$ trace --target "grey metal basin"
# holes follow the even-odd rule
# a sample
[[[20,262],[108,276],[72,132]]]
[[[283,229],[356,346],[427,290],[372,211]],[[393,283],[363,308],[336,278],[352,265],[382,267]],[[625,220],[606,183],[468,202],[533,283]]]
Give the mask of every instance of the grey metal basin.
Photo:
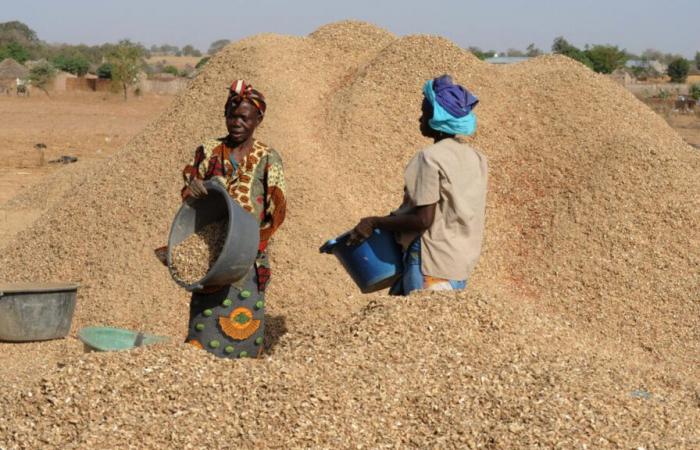
[[[20,283],[16,284],[0,284],[0,340],[18,342],[56,339],[65,337],[69,333],[75,308],[78,285],[73,283]]]

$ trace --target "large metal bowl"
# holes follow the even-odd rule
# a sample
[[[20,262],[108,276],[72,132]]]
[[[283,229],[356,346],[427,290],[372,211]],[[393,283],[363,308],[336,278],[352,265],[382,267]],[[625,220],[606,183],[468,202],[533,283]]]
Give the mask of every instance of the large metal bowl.
[[[16,342],[46,340],[62,338],[69,333],[75,308],[78,285],[71,283],[21,283],[17,284],[0,284],[0,340]]]
[[[209,286],[225,286],[240,280],[249,272],[255,261],[259,245],[259,224],[255,217],[246,211],[232,199],[228,192],[220,183],[208,180],[205,184],[209,194],[201,199],[190,199],[182,204],[173,221],[168,241],[167,262],[172,277],[179,285],[192,292],[199,292]],[[180,279],[174,269],[172,251],[175,246],[204,226],[225,218],[229,220],[226,240],[218,258],[203,278],[190,284]]]

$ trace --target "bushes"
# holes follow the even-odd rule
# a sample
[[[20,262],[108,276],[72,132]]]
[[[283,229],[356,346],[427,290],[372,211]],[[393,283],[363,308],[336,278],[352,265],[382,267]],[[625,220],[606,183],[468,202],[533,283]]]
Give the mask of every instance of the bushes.
[[[667,73],[671,79],[671,82],[678,83],[685,83],[687,77],[690,70],[690,65],[689,61],[683,58],[677,58],[670,63],[667,70]]]
[[[199,60],[195,67],[195,69],[199,69],[206,65],[210,59],[210,57],[208,56]]]
[[[583,64],[592,69],[593,69],[593,63],[588,57],[585,52],[572,45],[562,37],[557,37],[554,41],[552,47],[553,53],[561,54],[571,58]]]
[[[179,76],[179,71],[175,66],[171,65],[166,65],[162,70],[163,73],[167,73],[175,76]]]
[[[70,56],[62,55],[58,55],[52,62],[57,69],[79,76],[83,76],[87,74],[89,69],[89,61],[81,55],[74,55]]]
[[[56,70],[53,65],[46,61],[42,61],[34,65],[30,71],[28,78],[32,85],[45,92],[47,96],[49,95],[47,91],[47,86],[54,78],[56,74]]]
[[[105,79],[112,79],[112,65],[109,63],[104,63],[98,67],[96,71],[96,75],[100,78]]]
[[[623,66],[627,60],[627,56],[625,52],[621,50],[616,46],[606,45],[595,45],[584,52],[587,57],[592,63],[594,72],[609,74],[618,68]]]
[[[10,43],[0,46],[0,61],[10,57],[19,63],[22,64],[30,58],[30,54],[28,50],[18,43],[14,42],[10,42]]]
[[[697,101],[700,100],[700,84],[694,84],[690,86],[689,93],[690,96]]]

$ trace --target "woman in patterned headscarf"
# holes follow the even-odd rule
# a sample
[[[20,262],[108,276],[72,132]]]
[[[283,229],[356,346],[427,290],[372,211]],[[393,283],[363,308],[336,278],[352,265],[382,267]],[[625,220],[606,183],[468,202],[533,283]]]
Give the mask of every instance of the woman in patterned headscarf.
[[[233,199],[244,209],[258,219],[260,226],[260,243],[255,268],[246,279],[212,292],[193,294],[191,303],[188,342],[218,356],[232,358],[260,355],[264,344],[264,293],[270,278],[270,266],[267,254],[268,241],[284,220],[286,211],[285,182],[281,157],[276,151],[254,138],[254,132],[263,119],[266,111],[265,96],[243,80],[237,80],[231,85],[224,110],[228,135],[223,138],[209,140],[196,149],[193,160],[183,170],[184,186],[182,190],[183,201],[189,197],[199,198],[209,195],[202,181],[213,179],[225,186]]]

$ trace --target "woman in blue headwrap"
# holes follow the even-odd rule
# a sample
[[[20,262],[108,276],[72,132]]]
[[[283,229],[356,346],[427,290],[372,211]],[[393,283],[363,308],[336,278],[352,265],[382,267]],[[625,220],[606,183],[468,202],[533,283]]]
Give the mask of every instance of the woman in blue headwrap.
[[[472,136],[476,130],[476,117],[472,109],[478,104],[478,99],[462,86],[453,83],[451,77],[445,75],[426,82],[424,86],[420,130],[423,135],[433,140],[433,144],[421,150],[411,159],[404,172],[404,200],[400,208],[387,216],[364,217],[353,230],[350,243],[355,244],[369,237],[375,228],[394,232],[404,251],[404,273],[389,291],[396,295],[407,295],[412,291],[421,289],[438,290],[460,290],[465,288],[469,277],[480,255],[484,227],[487,178],[487,158],[457,136]]]

